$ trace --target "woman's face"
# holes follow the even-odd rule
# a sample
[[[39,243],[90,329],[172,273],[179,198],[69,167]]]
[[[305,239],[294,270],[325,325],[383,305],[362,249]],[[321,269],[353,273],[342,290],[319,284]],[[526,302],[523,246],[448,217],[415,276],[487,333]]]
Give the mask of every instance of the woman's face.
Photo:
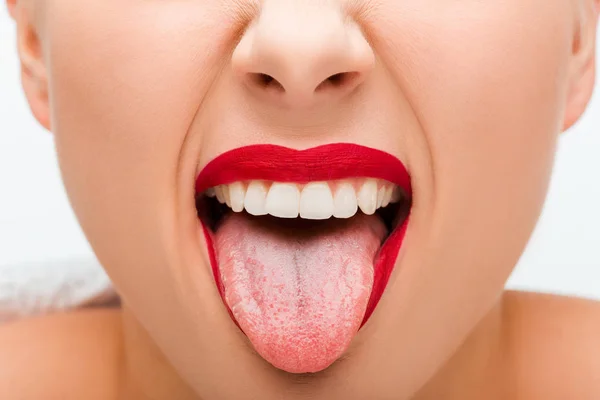
[[[557,139],[564,122],[577,9],[573,1],[521,0],[370,0],[161,1],[65,0],[40,2],[36,5],[49,84],[50,117],[66,187],[78,218],[97,255],[113,279],[126,304],[184,378],[205,398],[244,398],[263,390],[263,399],[281,392],[296,380],[265,361],[229,315],[213,277],[208,244],[195,205],[195,179],[210,161],[228,151],[255,144],[271,144],[302,150],[332,143],[352,143],[390,153],[404,164],[412,184],[410,220],[388,284],[372,315],[331,368],[307,378],[308,385],[295,388],[326,397],[336,389],[341,398],[382,398],[406,396],[418,389],[441,366],[498,298],[533,229],[544,200]],[[253,232],[239,228],[240,242],[251,241]]]

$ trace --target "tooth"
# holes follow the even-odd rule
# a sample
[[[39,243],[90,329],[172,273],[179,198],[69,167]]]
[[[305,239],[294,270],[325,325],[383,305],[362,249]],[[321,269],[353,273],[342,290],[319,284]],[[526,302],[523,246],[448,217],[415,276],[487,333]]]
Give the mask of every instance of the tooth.
[[[353,187],[350,183],[344,182],[339,185],[334,196],[334,211],[333,215],[337,218],[349,218],[355,215],[358,209],[357,199],[355,191]]]
[[[400,187],[396,186],[394,186],[390,201],[392,203],[397,203],[402,197],[402,193]]]
[[[260,181],[251,181],[247,189],[244,201],[244,206],[247,212],[252,215],[259,216],[268,214],[265,208],[265,204],[268,190],[264,182]]]
[[[244,208],[244,203],[245,191],[243,183],[239,182],[236,182],[229,185],[229,192],[231,204],[231,207],[234,212],[242,212]]]
[[[385,192],[383,200],[382,207],[385,207],[389,205],[391,198],[393,190],[394,185],[386,185],[385,188]]]
[[[380,188],[379,188],[377,196],[377,208],[381,208],[383,205],[383,203],[385,195],[386,190],[385,185]]]
[[[227,206],[231,208],[231,203],[229,190],[229,186],[227,185],[221,185],[221,191],[222,189],[224,199]]]
[[[319,220],[328,219],[333,215],[334,207],[332,194],[328,184],[324,182],[314,182],[308,184],[303,188],[300,199],[300,217],[307,219]]]
[[[375,213],[377,206],[377,181],[374,179],[367,179],[363,184],[358,193],[357,199],[358,201],[358,205],[364,214],[371,215]]]
[[[300,192],[295,184],[283,183],[273,183],[266,198],[265,210],[272,216],[283,218],[294,218],[298,217],[298,212],[300,196]]]
[[[218,186],[214,188],[217,199],[221,204],[224,204],[225,202],[225,198],[223,192],[223,190],[221,186]]]
[[[215,189],[213,188],[209,188],[204,192],[205,196],[210,197],[215,197]]]

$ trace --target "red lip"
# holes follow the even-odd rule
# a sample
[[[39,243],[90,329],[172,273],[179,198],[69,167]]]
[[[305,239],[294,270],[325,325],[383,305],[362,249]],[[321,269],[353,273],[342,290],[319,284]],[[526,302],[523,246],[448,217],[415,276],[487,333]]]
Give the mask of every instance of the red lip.
[[[255,145],[234,149],[219,156],[207,164],[196,179],[196,193],[201,193],[210,187],[239,181],[259,179],[270,181],[304,183],[312,181],[325,181],[348,178],[365,177],[384,179],[401,187],[410,197],[412,193],[410,176],[406,168],[398,158],[383,151],[354,144],[336,143],[303,150],[299,150],[273,145]],[[363,326],[371,315],[378,303],[388,282],[404,238],[408,224],[408,215],[401,225],[397,226],[382,246],[374,265],[375,271],[373,288],[362,323]],[[224,289],[221,280],[215,255],[211,231],[202,223],[215,280],[224,304]],[[230,309],[231,318],[235,321]]]

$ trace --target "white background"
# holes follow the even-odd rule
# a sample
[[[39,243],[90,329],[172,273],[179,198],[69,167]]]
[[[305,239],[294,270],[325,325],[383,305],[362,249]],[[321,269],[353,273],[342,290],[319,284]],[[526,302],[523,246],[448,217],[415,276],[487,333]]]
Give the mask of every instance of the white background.
[[[93,255],[75,220],[62,187],[51,135],[40,127],[30,114],[19,84],[19,73],[15,47],[14,27],[5,11],[0,10],[0,274],[3,266],[37,263],[61,263],[77,265],[77,260],[90,260]],[[600,87],[595,94],[594,101],[581,122],[573,129],[562,137],[551,188],[542,218],[527,250],[509,282],[509,287],[583,296],[600,299],[600,155]]]

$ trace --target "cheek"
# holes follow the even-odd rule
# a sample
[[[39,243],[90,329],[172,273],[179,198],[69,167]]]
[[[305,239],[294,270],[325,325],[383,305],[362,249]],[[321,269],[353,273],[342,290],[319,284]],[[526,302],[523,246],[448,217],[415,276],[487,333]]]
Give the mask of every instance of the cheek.
[[[214,11],[216,1],[192,5],[188,2],[93,1],[81,6],[78,0],[55,3],[48,13],[50,85],[53,125],[64,181],[74,208],[91,243],[103,263],[117,274],[143,266],[145,275],[151,268],[146,264],[167,265],[160,257],[173,238],[166,241],[160,236],[174,230],[169,226],[175,219],[171,214],[176,212],[175,195],[182,192],[171,190],[183,180],[189,181],[190,201],[193,201],[193,176],[178,177],[178,165],[188,129],[215,73],[216,60],[225,49],[219,44],[228,42],[232,24],[227,15]],[[153,260],[138,259],[152,249]]]
[[[498,299],[508,276],[521,254],[538,217],[545,196],[562,116],[571,32],[568,2],[548,2],[544,0],[457,1],[424,0],[420,2],[392,2],[378,14],[379,24],[373,24],[373,35],[384,59],[415,113],[422,131],[414,134],[425,138],[424,143],[409,150],[420,155],[411,159],[413,176],[427,177],[415,180],[413,210],[404,248],[405,252],[380,308],[391,310],[389,314],[376,320],[380,334],[385,335],[388,345],[370,349],[373,358],[418,360],[421,365],[416,374],[439,367],[439,362],[449,356],[478,321]],[[425,351],[433,357],[423,359]]]
[[[403,16],[379,25],[379,35],[393,38],[383,44],[389,62],[397,66],[395,72],[420,122],[427,144],[428,161],[418,167],[432,170],[432,187],[422,187],[421,198],[435,198],[427,217],[428,235],[440,235],[434,241],[444,242],[449,254],[477,246],[498,255],[497,265],[513,265],[529,235],[541,208],[547,187],[558,133],[561,126],[566,86],[567,62],[571,46],[569,39],[572,30],[569,2],[523,1],[518,0],[482,2],[478,1],[448,2],[436,6],[437,13],[431,13],[432,1],[426,1],[410,9],[387,10],[386,15]]]
[[[453,223],[463,230],[473,227],[473,233],[487,238],[489,250],[501,248],[494,241],[510,241],[509,236],[524,245],[537,218],[546,192],[555,150],[556,141],[562,122],[568,54],[570,47],[568,32],[550,23],[558,18],[545,18],[530,24],[510,24],[511,17],[519,21],[526,21],[523,17],[508,14],[505,20],[485,22],[479,21],[462,21],[463,27],[453,27],[436,37],[437,57],[440,68],[435,71],[428,90],[433,95],[423,101],[424,127],[430,142],[439,204],[447,204],[447,208],[439,206],[439,214],[454,215]],[[448,40],[461,44],[460,47],[447,45]],[[492,225],[497,233],[489,232]],[[431,59],[427,65],[434,65]],[[431,100],[437,98],[445,101]]]

